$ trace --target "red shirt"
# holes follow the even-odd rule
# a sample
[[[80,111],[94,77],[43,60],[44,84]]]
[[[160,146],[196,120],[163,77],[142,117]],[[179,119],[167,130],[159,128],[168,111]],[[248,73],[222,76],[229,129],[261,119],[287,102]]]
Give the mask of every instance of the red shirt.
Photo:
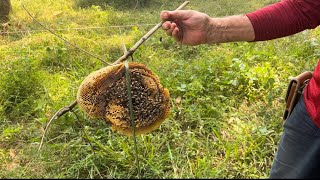
[[[273,39],[282,37],[294,34],[302,31],[306,29],[312,29],[320,25],[320,0],[283,0],[283,1],[270,5],[251,13],[245,14],[250,20],[253,26],[255,33],[255,41],[260,41]],[[307,111],[309,115],[316,125],[320,128],[320,60],[313,73],[313,77],[310,81],[304,92],[304,98]]]

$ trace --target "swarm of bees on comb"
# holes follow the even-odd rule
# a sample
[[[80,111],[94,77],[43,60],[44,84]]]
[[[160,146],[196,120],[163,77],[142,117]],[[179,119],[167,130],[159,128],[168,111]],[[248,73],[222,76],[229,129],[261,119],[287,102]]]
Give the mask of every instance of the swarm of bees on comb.
[[[108,66],[92,73],[88,76],[85,79],[80,86],[77,95],[77,101],[82,110],[84,110],[91,118],[102,118],[112,125],[112,129],[122,134],[129,136],[133,135],[129,112],[129,104],[127,86],[127,82],[125,74],[126,69],[123,63],[121,63],[116,65]],[[131,89],[134,118],[134,122],[136,130],[136,135],[148,133],[158,128],[168,115],[170,109],[169,102],[170,95],[168,89],[162,86],[158,77],[143,64],[131,62],[129,65],[129,70],[131,78]]]

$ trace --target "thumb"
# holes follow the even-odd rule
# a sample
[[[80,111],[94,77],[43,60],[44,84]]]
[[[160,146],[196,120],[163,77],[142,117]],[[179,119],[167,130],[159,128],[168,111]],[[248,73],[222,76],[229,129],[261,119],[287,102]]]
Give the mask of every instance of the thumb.
[[[179,19],[181,20],[189,18],[191,15],[191,11],[187,10],[177,10],[173,11],[162,11],[160,15],[160,18],[163,20],[170,20]]]

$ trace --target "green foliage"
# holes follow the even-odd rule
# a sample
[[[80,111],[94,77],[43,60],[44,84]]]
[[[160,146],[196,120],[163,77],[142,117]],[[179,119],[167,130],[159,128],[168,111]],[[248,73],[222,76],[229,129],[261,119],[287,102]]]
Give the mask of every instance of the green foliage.
[[[21,129],[21,127],[14,128],[10,127],[6,128],[2,133],[2,134],[1,138],[8,139],[9,139],[13,136],[15,135],[13,134],[20,133]]]
[[[37,103],[38,99],[44,91],[41,84],[41,75],[38,71],[36,65],[32,61],[32,60],[26,57],[11,62],[7,62],[5,68],[3,66],[0,79],[0,96],[2,108],[2,113],[7,117],[11,119],[18,119],[24,117],[32,116],[36,116],[36,111],[35,106]]]
[[[171,98],[171,110],[170,115],[160,128],[149,134],[137,137],[139,155],[142,178],[267,178],[282,130],[282,118],[285,91],[290,78],[306,70],[312,70],[320,57],[319,45],[320,31],[316,29],[285,38],[264,42],[247,43],[243,42],[214,45],[204,45],[193,47],[179,45],[162,31],[158,31],[134,53],[134,61],[143,63],[159,76],[162,84],[169,89]],[[59,118],[52,124],[46,137],[42,151],[37,151],[45,126],[49,118],[59,109],[74,101],[80,84],[88,74],[105,66],[105,64],[64,43],[47,32],[40,31],[40,27],[21,9],[18,1],[13,1],[13,12],[8,31],[27,30],[27,34],[19,33],[0,37],[0,178],[138,178],[132,139],[113,132],[103,120],[90,118],[76,106],[74,110],[76,114],[70,112]],[[79,0],[65,1],[61,0],[49,1],[35,0],[25,4],[41,22],[53,29],[61,29],[57,33],[77,45],[112,62],[122,55],[122,39],[130,47],[152,27],[144,24],[158,24],[160,11],[174,9],[184,1],[155,0],[149,1],[107,1],[99,0],[87,1]],[[212,1],[192,0],[188,8],[205,12],[212,16],[223,16],[248,12],[276,1],[270,0],[229,1],[221,0]],[[105,28],[78,30],[72,28],[90,27],[105,27]],[[113,29],[111,25],[130,25],[134,26]]]

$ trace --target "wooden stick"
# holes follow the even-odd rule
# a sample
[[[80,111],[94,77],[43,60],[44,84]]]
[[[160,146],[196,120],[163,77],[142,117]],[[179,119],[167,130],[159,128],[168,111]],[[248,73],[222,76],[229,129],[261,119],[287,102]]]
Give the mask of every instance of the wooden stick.
[[[131,48],[126,52],[125,52],[123,56],[122,56],[117,60],[113,63],[113,65],[116,64],[123,62],[125,60],[135,52],[138,47],[142,44],[155,32],[161,27],[164,22],[165,21],[163,21],[159,23],[150,30]],[[184,3],[179,6],[176,10],[180,10],[185,7],[185,6],[189,4],[189,1],[185,1]]]

